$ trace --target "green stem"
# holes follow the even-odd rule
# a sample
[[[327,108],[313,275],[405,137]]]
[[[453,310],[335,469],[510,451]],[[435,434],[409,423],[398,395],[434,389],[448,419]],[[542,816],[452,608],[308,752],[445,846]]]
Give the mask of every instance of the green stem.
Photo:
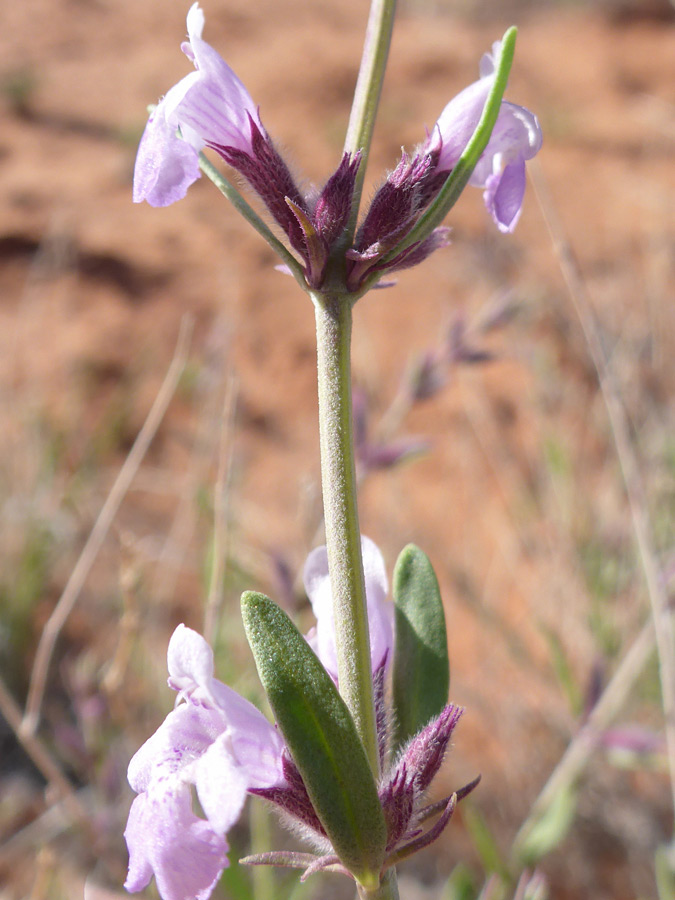
[[[385,874],[379,886],[373,890],[369,890],[360,885],[358,887],[358,895],[361,900],[399,900],[399,895],[395,868],[389,868]]]
[[[372,0],[366,33],[361,63],[343,151],[353,154],[360,149],[362,157],[357,175],[352,203],[352,212],[350,224],[347,230],[350,238],[354,233],[374,126],[390,47],[396,8],[396,0]]]
[[[368,623],[357,502],[357,491],[353,439],[350,358],[352,315],[352,298],[345,293],[315,294],[311,295],[316,309],[321,466],[327,553],[333,600],[340,691],[353,717],[376,779],[379,774],[379,758],[375,723]]]

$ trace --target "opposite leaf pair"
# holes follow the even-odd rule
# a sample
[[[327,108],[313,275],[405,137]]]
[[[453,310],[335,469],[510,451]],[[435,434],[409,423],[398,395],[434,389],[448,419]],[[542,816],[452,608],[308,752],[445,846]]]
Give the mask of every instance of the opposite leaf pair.
[[[444,618],[437,585],[428,558],[411,546],[402,552],[395,572],[396,638],[395,650],[383,560],[374,544],[363,538],[373,650],[372,661],[383,777],[377,785],[351,717],[337,690],[327,564],[323,547],[310,554],[305,570],[306,585],[317,617],[317,628],[305,640],[279,606],[260,594],[246,593],[241,600],[247,634],[279,731],[253,706],[213,676],[213,652],[197,633],[180,625],[171,639],[168,652],[169,684],[183,701],[131,760],[128,781],[139,794],[132,807],[125,835],[131,856],[126,889],[141,890],[155,874],[162,900],[206,900],[228,862],[225,834],[240,814],[247,791],[271,801],[315,848],[315,853],[270,853],[246,859],[247,863],[295,866],[309,873],[327,868],[349,874],[367,887],[375,887],[388,867],[434,840],[447,824],[457,801],[473,788],[473,783],[437,804],[425,807],[424,796],[441,763],[462,709],[447,705],[448,671]],[[385,675],[393,654],[396,736],[390,736],[391,713],[385,704]],[[192,810],[193,786],[206,818],[201,820]],[[425,831],[422,824],[435,815],[437,820]]]

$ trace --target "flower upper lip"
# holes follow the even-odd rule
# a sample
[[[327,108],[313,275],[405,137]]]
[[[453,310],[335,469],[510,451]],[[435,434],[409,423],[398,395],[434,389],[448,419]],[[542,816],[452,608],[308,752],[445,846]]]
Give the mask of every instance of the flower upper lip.
[[[256,106],[242,82],[214,49],[202,37],[205,17],[198,3],[194,3],[186,16],[189,41],[182,44],[183,51],[194,64],[196,68],[170,89],[151,114],[139,146],[134,175],[133,199],[136,203],[145,200],[153,206],[166,206],[184,197],[189,186],[200,177],[198,153],[208,144],[214,143],[242,150],[251,149],[250,120],[254,121],[262,128]]]

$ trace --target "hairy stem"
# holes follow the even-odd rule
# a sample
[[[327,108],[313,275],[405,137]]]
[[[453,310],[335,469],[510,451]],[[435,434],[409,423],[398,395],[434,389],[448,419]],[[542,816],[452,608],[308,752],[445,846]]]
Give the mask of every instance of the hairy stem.
[[[358,512],[353,437],[350,360],[352,313],[351,297],[347,294],[313,294],[316,315],[321,465],[326,541],[335,620],[339,689],[353,717],[376,779],[379,773],[370,655],[370,647]]]

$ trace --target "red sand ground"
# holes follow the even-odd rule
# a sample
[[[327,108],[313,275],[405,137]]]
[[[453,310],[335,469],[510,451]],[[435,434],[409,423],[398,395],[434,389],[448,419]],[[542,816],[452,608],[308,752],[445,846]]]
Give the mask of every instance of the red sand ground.
[[[164,647],[172,626],[183,619],[199,627],[204,590],[201,574],[210,521],[204,513],[190,529],[193,493],[211,491],[224,371],[236,373],[238,391],[230,492],[230,548],[249,586],[278,592],[271,558],[280,554],[295,572],[315,536],[318,474],[313,319],[310,302],[205,178],[184,201],[164,211],[130,204],[130,178],[145,108],[189,69],[179,50],[187,5],[156,0],[28,0],[6,5],[0,35],[3,125],[0,134],[0,363],[5,567],[8,584],[30,519],[44,521],[55,536],[46,588],[34,610],[23,671],[5,674],[24,688],[37,638],[167,367],[184,313],[195,316],[192,379],[177,398],[65,630],[42,734],[56,755],[64,665],[101,671],[115,647],[121,541],[146,580],[140,615],[152,695],[128,684],[124,695],[153,708],[153,725],[169,701],[161,689]],[[467,192],[450,217],[454,244],[390,288],[363,299],[356,310],[354,369],[376,423],[388,407],[413,356],[439,343],[458,317],[474,327],[505,291],[511,291],[521,313],[510,326],[477,340],[498,355],[490,365],[452,369],[447,387],[408,415],[400,432],[430,438],[432,452],[414,463],[368,477],[361,492],[363,530],[379,542],[391,567],[401,546],[413,539],[431,554],[447,601],[454,700],[467,706],[446,777],[448,787],[483,772],[476,800],[504,850],[577,725],[553,672],[545,628],[554,630],[583,689],[602,648],[588,620],[594,594],[578,548],[594,546],[625,567],[603,609],[617,641],[627,647],[646,609],[638,568],[633,564],[630,521],[596,378],[532,188],[515,236],[499,237],[485,215],[479,192]],[[538,112],[546,135],[540,166],[563,232],[574,248],[612,358],[656,507],[668,493],[667,428],[672,405],[675,306],[673,302],[675,38],[672,22],[562,6],[514,13],[521,30],[508,96]],[[362,1],[209,0],[205,37],[223,53],[260,104],[263,122],[308,181],[322,182],[339,159],[367,10]],[[557,897],[623,898],[654,895],[652,853],[668,834],[667,778],[662,772],[618,772],[598,757],[584,782],[573,836],[544,864]],[[449,3],[412,1],[401,8],[370,166],[370,187],[420,138],[449,98],[477,75],[477,59],[512,21],[458,16]],[[454,824],[440,852],[430,853],[413,869],[427,882],[443,877],[470,846],[461,824]],[[188,537],[175,572],[156,563],[184,499]],[[28,891],[34,845],[27,841],[6,871],[8,898]],[[76,837],[58,851],[53,871],[91,872],[95,864]],[[5,822],[4,840],[44,808],[38,792]],[[151,727],[143,716],[121,752],[127,758]],[[123,877],[124,852],[111,828],[112,872]],[[11,84],[36,82],[21,109],[11,102]],[[121,785],[114,797],[122,822],[131,794]],[[639,694],[621,721],[632,721],[640,714]],[[228,609],[235,609],[239,579],[227,594]],[[75,782],[88,779],[64,761]],[[54,471],[44,461],[60,447]]]

